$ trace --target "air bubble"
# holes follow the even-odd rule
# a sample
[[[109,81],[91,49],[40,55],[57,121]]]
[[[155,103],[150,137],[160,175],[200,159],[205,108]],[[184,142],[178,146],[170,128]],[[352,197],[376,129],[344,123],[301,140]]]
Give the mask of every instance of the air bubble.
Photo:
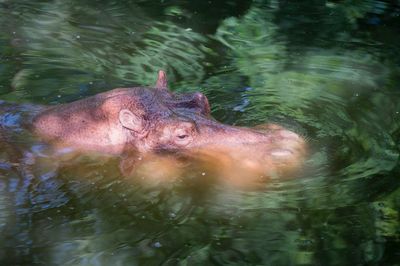
[[[159,242],[155,242],[153,245],[153,247],[157,248],[161,248],[162,246],[163,245]]]

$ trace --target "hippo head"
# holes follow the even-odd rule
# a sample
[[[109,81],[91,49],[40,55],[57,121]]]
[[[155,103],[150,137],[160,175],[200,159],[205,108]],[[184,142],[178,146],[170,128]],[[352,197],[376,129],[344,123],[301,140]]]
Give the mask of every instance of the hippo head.
[[[139,151],[166,152],[194,152],[217,151],[227,153],[246,153],[250,158],[253,154],[281,157],[299,155],[299,150],[304,149],[304,140],[295,133],[276,125],[268,125],[254,129],[231,126],[219,123],[210,116],[210,107],[206,96],[198,92],[183,94],[174,94],[168,90],[165,72],[159,71],[158,80],[154,89],[145,89],[139,94],[141,106],[139,109],[143,111],[142,115],[137,115],[138,102],[133,109],[121,109],[119,113],[119,121]]]
[[[49,108],[34,118],[33,123],[34,131],[41,137],[57,145],[72,147],[78,150],[85,150],[116,154],[140,153],[145,154],[186,154],[209,158],[222,157],[228,155],[240,161],[248,161],[251,166],[256,161],[268,167],[279,165],[297,165],[305,150],[304,140],[295,133],[275,125],[270,125],[255,129],[237,127],[221,124],[210,117],[210,107],[206,97],[200,92],[176,94],[168,90],[166,76],[164,72],[160,70],[155,88],[138,87],[116,89],[70,103]]]

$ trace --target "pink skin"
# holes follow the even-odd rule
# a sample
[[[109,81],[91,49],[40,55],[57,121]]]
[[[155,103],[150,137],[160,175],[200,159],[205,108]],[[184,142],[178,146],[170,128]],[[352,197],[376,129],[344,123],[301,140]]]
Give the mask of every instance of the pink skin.
[[[306,152],[306,143],[299,135],[277,125],[262,125],[252,129],[221,124],[210,117],[210,107],[207,99],[202,93],[174,94],[168,90],[165,72],[160,71],[155,89],[141,87],[116,89],[74,102],[48,108],[34,118],[32,126],[34,132],[44,140],[49,142],[59,149],[69,148],[81,152],[94,152],[124,156],[121,167],[123,173],[129,175],[141,169],[154,169],[158,166],[165,170],[167,177],[169,172],[174,172],[174,176],[180,175],[171,170],[176,163],[176,155],[183,156],[199,163],[206,168],[217,172],[234,183],[249,179],[249,175],[265,179],[275,176],[287,176],[301,168]],[[149,158],[153,166],[147,167],[144,160],[139,161],[131,158]]]

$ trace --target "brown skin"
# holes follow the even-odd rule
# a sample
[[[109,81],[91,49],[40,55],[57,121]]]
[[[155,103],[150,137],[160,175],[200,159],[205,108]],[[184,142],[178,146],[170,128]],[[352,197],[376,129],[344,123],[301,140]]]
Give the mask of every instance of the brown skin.
[[[146,88],[140,87],[116,89],[74,102],[49,108],[38,114],[32,121],[33,131],[44,140],[59,148],[70,148],[82,152],[97,152],[123,156],[121,170],[128,175],[135,171],[151,172],[151,169],[162,169],[168,179],[179,175],[180,168],[184,168],[189,164],[180,164],[182,157],[197,162],[207,171],[219,173],[224,179],[236,184],[255,182],[277,176],[287,176],[301,168],[306,152],[306,142],[297,134],[276,125],[263,125],[253,129],[224,125],[210,118],[210,108],[207,98],[201,93],[174,94],[167,89],[166,73],[160,71],[155,88]],[[149,160],[137,160],[140,157]]]
[[[277,125],[271,124],[266,125],[261,125],[263,132],[271,138],[270,142],[262,143],[261,142],[233,145],[231,143],[219,145],[195,148],[189,151],[182,151],[176,154],[161,154],[149,153],[143,156],[135,157],[129,157],[122,159],[121,168],[125,175],[133,174],[141,178],[143,181],[151,184],[169,181],[174,181],[188,171],[202,178],[208,181],[210,177],[219,177],[216,181],[224,183],[226,185],[242,189],[250,189],[263,188],[268,180],[279,178],[288,178],[296,176],[303,166],[306,155],[306,146],[304,140],[297,135]]]

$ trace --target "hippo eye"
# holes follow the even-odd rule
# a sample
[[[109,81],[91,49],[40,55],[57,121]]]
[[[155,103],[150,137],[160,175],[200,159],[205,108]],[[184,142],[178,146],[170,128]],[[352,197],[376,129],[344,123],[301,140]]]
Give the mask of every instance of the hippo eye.
[[[184,146],[188,144],[192,141],[192,133],[191,126],[192,125],[184,123],[186,124],[182,124],[181,127],[177,128],[175,131],[175,137],[174,141],[176,144]]]
[[[183,134],[176,136],[180,139],[184,139],[189,137],[189,135],[187,134]]]

